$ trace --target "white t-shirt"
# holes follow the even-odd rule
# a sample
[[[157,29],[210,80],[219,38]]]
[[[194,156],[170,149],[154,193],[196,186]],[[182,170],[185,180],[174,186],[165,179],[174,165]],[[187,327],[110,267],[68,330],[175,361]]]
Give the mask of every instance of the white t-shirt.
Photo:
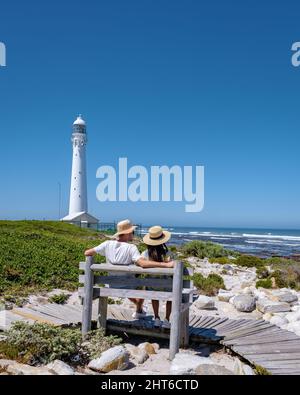
[[[98,246],[93,249],[99,254],[106,257],[106,262],[110,264],[121,265],[127,265],[134,264],[141,258],[141,254],[140,254],[136,245],[124,242],[120,242],[115,240],[109,240],[102,243]]]

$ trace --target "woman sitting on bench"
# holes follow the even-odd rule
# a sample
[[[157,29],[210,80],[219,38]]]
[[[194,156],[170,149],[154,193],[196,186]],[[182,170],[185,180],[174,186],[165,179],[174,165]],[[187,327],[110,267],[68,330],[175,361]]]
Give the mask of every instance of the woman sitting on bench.
[[[161,267],[168,267],[168,263],[171,262],[171,257],[169,253],[168,249],[165,243],[170,240],[171,236],[170,232],[163,230],[161,226],[155,226],[150,228],[148,234],[144,235],[143,241],[147,246],[147,250],[143,252],[142,257],[149,260],[161,263]],[[170,317],[172,304],[171,301],[167,301],[166,306],[166,316],[163,322],[161,322],[159,314],[159,300],[152,300],[152,305],[154,313],[154,326],[158,327],[162,326],[162,328],[169,329],[170,327]],[[167,289],[158,289],[156,288],[152,290],[159,291],[170,291]],[[156,278],[163,278],[163,276],[159,276]],[[147,289],[153,289],[148,287]]]

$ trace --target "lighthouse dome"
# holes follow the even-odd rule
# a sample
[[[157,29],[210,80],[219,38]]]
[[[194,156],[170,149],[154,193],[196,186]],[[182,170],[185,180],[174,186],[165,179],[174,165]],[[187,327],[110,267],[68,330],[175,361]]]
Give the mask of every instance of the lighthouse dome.
[[[83,120],[81,115],[79,115],[73,124],[73,125],[86,126],[86,122]]]

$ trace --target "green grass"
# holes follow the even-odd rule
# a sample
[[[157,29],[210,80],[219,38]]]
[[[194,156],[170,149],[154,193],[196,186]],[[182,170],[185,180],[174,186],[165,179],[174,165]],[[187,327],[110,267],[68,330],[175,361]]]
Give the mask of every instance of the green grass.
[[[65,304],[69,298],[70,296],[70,295],[63,293],[59,294],[52,295],[52,296],[48,298],[48,300],[50,303],[59,304]]]
[[[224,282],[222,277],[216,274],[212,273],[207,276],[209,277],[205,277],[200,273],[195,273],[192,277],[194,284],[199,292],[208,296],[214,296],[218,294],[219,289],[226,289],[225,286]]]
[[[262,287],[263,288],[269,289],[272,288],[272,280],[268,278],[269,279],[262,279],[257,281],[256,284],[256,288]]]
[[[8,293],[12,294],[25,295],[29,293],[44,290],[50,290],[54,288],[61,288],[69,290],[74,290],[78,285],[78,276],[79,272],[78,267],[79,262],[84,260],[84,250],[100,244],[103,240],[103,231],[100,236],[98,232],[86,229],[82,229],[76,226],[60,222],[42,221],[0,221],[0,296]],[[97,257],[98,261],[103,261],[102,257]]]

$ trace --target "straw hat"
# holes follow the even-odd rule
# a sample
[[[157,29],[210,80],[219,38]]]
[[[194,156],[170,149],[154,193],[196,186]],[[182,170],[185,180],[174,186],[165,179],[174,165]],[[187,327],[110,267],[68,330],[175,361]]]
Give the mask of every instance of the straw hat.
[[[113,238],[117,238],[119,236],[123,234],[128,234],[134,232],[134,231],[137,227],[132,224],[130,220],[123,220],[117,224],[117,233],[113,235]]]
[[[143,238],[143,242],[148,245],[155,246],[157,246],[166,243],[171,237],[171,233],[165,230],[163,230],[161,226],[154,226],[149,229],[148,234],[146,234]]]

